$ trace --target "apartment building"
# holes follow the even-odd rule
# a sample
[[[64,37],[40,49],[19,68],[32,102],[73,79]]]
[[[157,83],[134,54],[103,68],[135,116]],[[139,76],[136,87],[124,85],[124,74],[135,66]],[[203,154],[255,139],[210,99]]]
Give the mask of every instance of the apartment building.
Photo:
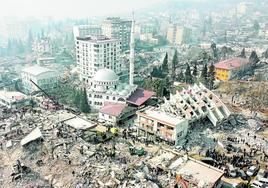
[[[117,39],[112,39],[105,36],[91,36],[87,37],[76,37],[76,55],[77,63],[79,70],[80,80],[84,81],[88,83],[90,79],[94,76],[97,71],[104,68],[113,70],[117,75],[121,74],[122,68],[122,63],[120,53],[121,55],[121,42]]]
[[[228,59],[215,64],[216,79],[224,81],[228,81],[228,80],[233,78],[236,74],[237,72],[241,70],[246,69],[250,66],[249,60],[245,58],[230,58],[232,59]]]
[[[25,92],[30,93],[35,91],[39,91],[39,88],[36,87],[31,81],[31,80],[44,90],[49,90],[54,88],[57,87],[58,83],[58,76],[59,76],[57,72],[48,68],[35,65],[36,66],[32,66],[24,68],[21,73],[21,77],[23,86],[25,90]]]
[[[142,134],[151,140],[159,139],[176,144],[180,141],[187,135],[188,127],[188,120],[178,117],[174,115],[170,114],[164,112],[159,109],[154,108],[150,108],[143,111],[137,112],[138,119],[137,117],[139,135],[143,135]]]
[[[122,46],[122,50],[124,51],[129,50],[129,46],[131,33],[131,28],[132,22],[129,20],[124,20],[119,17],[109,17],[103,21],[102,25],[102,29],[103,35],[104,35],[110,38],[114,38],[120,40]]]
[[[96,25],[77,25],[79,26],[74,26],[73,29],[73,33],[75,40],[78,37],[96,36],[101,36],[102,34],[102,30],[100,26]]]
[[[168,26],[167,35],[167,39],[170,44],[173,44],[178,45],[187,44],[191,42],[191,29],[185,27],[179,26],[175,24],[171,24]]]

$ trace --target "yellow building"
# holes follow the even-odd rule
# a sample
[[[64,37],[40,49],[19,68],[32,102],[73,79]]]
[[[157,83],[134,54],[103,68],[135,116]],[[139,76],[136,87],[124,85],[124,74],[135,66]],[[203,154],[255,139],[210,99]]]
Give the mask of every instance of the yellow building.
[[[244,58],[232,58],[220,62],[216,64],[215,63],[215,67],[216,75],[215,76],[217,80],[227,81],[233,77],[236,72],[247,67],[248,64],[249,66],[249,62],[248,59]]]

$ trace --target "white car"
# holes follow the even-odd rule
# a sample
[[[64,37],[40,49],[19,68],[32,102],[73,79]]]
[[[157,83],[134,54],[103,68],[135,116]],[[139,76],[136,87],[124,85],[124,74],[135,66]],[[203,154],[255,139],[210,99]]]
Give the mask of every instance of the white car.
[[[257,171],[258,171],[258,167],[254,166],[252,166],[247,170],[246,174],[251,177],[252,176],[256,175]]]

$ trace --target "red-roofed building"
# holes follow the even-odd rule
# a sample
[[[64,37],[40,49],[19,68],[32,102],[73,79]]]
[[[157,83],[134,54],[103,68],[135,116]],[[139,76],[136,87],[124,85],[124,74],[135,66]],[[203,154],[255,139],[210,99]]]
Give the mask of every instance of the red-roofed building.
[[[106,102],[105,101],[103,108],[102,106],[99,112],[99,120],[106,123],[113,125],[122,125],[128,122],[127,120],[129,120],[134,114],[135,116],[136,108],[132,107],[130,107],[125,103]]]
[[[127,102],[136,106],[140,106],[142,105],[154,95],[154,92],[146,90],[139,88],[127,99]]]
[[[241,58],[237,57],[238,58],[233,58],[222,61],[216,64],[215,63],[216,79],[220,80],[225,81],[229,80],[236,72],[242,69],[244,69],[249,66],[249,60],[245,58]]]

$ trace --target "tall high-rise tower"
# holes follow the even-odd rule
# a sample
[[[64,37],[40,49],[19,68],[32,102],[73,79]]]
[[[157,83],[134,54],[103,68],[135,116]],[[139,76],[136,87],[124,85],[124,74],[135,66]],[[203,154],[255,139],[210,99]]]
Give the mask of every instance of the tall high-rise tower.
[[[134,28],[135,24],[134,17],[134,11],[132,14],[132,25],[131,30],[130,45],[130,67],[129,72],[130,70],[129,75],[129,84],[132,85],[134,84],[134,55],[135,57],[134,52],[135,54],[134,47]]]

